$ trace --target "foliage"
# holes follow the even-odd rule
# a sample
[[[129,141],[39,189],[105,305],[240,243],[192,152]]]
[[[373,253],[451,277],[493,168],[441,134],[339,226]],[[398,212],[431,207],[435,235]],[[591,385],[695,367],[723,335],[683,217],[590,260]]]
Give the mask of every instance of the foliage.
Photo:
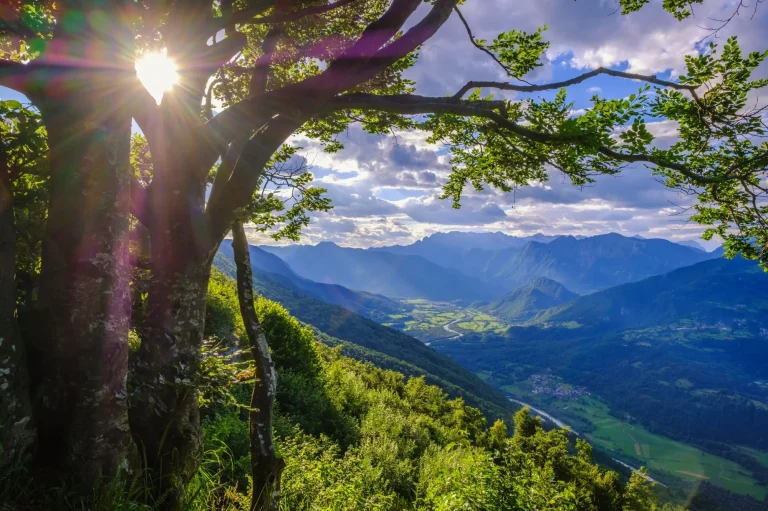
[[[49,196],[49,176],[46,164],[47,142],[47,134],[40,115],[36,110],[15,100],[0,101],[0,161],[4,164],[3,175],[7,169],[8,189],[4,183],[0,183],[0,205],[6,201],[12,201],[16,236],[16,268],[19,306],[30,308],[35,284],[41,268],[40,256]],[[5,180],[5,176],[0,174],[0,180]]]
[[[488,430],[481,413],[458,399],[450,399],[442,389],[426,384],[423,378],[409,377],[346,357],[312,339],[311,331],[293,319],[276,303],[262,299],[257,302],[257,312],[266,330],[281,335],[269,339],[275,353],[290,348],[296,357],[278,357],[278,418],[275,425],[279,450],[287,465],[283,474],[281,508],[293,510],[327,509],[432,510],[580,509],[619,510],[652,509],[654,500],[649,484],[641,477],[633,477],[625,488],[618,475],[593,465],[589,445],[580,442],[576,454],[571,454],[567,432],[556,430],[544,432],[538,420],[524,410],[515,415],[515,435],[508,439],[506,426],[499,420]],[[204,408],[207,448],[226,443],[232,455],[232,469],[227,477],[242,491],[248,478],[248,445],[244,440],[246,415],[233,409]],[[230,280],[216,273],[211,285],[222,296],[235,292]],[[306,357],[314,360],[313,370],[307,372]],[[247,396],[234,390],[243,384],[235,383],[232,389],[243,401]],[[218,308],[224,301],[214,299],[208,308]]]

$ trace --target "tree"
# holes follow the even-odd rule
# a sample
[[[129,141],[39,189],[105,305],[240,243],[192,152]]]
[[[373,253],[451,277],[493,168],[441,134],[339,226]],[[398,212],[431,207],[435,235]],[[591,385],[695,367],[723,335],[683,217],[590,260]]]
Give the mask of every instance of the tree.
[[[295,238],[310,211],[329,207],[320,190],[309,187],[307,174],[269,174],[298,151],[289,139],[295,132],[323,141],[330,152],[341,146],[334,136],[356,121],[373,134],[396,128],[425,130],[451,148],[452,174],[443,194],[458,206],[464,187],[491,185],[507,192],[559,170],[580,186],[603,174],[616,174],[628,163],[645,163],[670,186],[699,194],[696,219],[727,238],[726,248],[766,261],[762,180],[768,155],[761,109],[748,109],[749,94],[767,83],[750,77],[767,53],[741,54],[736,40],[687,59],[687,73],[676,81],[600,68],[563,82],[533,85],[521,82],[547,48],[542,29],[532,34],[511,29],[490,43],[475,39],[467,23],[469,39],[504,70],[510,82],[471,82],[444,98],[419,96],[401,73],[415,63],[418,51],[454,12],[460,18],[459,0],[433,0],[412,24],[422,0],[237,0],[176,2],[134,1],[15,1],[2,11],[0,83],[26,94],[41,114],[49,137],[50,197],[36,312],[41,327],[23,340],[40,354],[39,377],[33,384],[39,460],[82,481],[139,468],[140,449],[156,479],[155,490],[170,506],[178,502],[198,463],[201,446],[196,379],[202,340],[207,285],[213,255],[235,221],[250,217],[264,227]],[[179,84],[158,105],[137,80],[133,66],[137,52],[163,48],[178,66]],[[603,74],[647,84],[628,99],[593,98],[593,107],[582,116],[573,116],[565,88]],[[132,368],[129,408],[128,375],[129,288],[133,264],[141,264],[148,276],[140,348]],[[131,118],[137,122],[145,137],[152,171],[142,180],[130,166]],[[645,123],[653,119],[671,119],[680,123],[680,141],[667,150],[656,147]],[[561,89],[554,100],[510,101],[480,96],[480,89],[528,92]],[[283,211],[281,194],[269,192],[270,184],[281,180],[299,190],[295,204]],[[687,2],[665,1],[665,8],[680,19],[690,15]],[[131,239],[145,239],[149,258],[131,258]],[[624,15],[642,8],[648,0],[620,0]],[[214,116],[214,99],[222,106]]]

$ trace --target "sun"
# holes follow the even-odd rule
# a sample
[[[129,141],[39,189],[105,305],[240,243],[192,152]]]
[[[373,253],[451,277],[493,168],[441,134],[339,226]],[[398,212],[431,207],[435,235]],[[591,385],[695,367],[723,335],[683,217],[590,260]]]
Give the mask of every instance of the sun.
[[[178,81],[177,69],[175,63],[167,55],[165,51],[160,52],[154,52],[145,54],[136,60],[135,67],[139,79],[147,90],[160,105],[164,92],[171,90]]]

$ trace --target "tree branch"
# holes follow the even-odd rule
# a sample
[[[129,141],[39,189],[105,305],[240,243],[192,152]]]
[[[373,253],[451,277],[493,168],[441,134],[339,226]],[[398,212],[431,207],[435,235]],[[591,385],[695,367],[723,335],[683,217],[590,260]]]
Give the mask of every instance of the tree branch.
[[[399,95],[383,96],[368,94],[350,94],[340,96],[329,102],[324,113],[345,109],[362,110],[373,110],[406,115],[437,114],[448,114],[489,119],[498,125],[518,135],[536,142],[545,143],[576,143],[584,140],[585,136],[580,134],[568,135],[549,133],[532,130],[506,118],[497,111],[504,109],[505,105],[503,101],[471,101],[442,97],[431,97],[412,95]]]
[[[586,136],[581,134],[565,135],[532,130],[507,119],[499,112],[504,106],[504,101],[470,101],[451,98],[408,95],[399,95],[383,96],[368,94],[350,94],[340,96],[329,102],[323,114],[345,109],[358,110],[373,110],[407,115],[444,114],[484,118],[492,121],[500,127],[534,142],[550,144],[575,144],[585,141]],[[729,168],[724,175],[713,177],[702,175],[681,164],[669,161],[651,154],[628,154],[619,152],[607,146],[598,146],[597,152],[615,160],[630,163],[649,163],[665,168],[677,171],[700,185],[714,184],[736,179],[735,172],[740,169],[764,160],[768,161],[768,151]]]
[[[477,48],[490,56],[506,73],[509,77],[514,77],[514,74],[510,68],[503,64],[493,52],[479,43],[477,41],[473,34],[468,22],[457,6],[454,9],[462,23],[472,44]]]
[[[134,90],[131,91],[132,97],[131,112],[133,118],[136,122],[141,130],[149,140],[154,138],[154,134],[158,127],[158,120],[159,110],[155,101],[140,81],[136,77]]]
[[[536,92],[557,89],[577,84],[599,75],[606,75],[637,80],[661,86],[675,89],[688,91],[698,102],[698,97],[695,92],[696,86],[683,84],[665,80],[658,79],[655,75],[643,75],[624,72],[600,67],[596,69],[568,80],[546,84],[522,85],[515,85],[504,82],[484,81],[470,81],[459,90],[453,97],[458,99],[462,97],[470,90],[478,88],[489,88],[520,92]]]
[[[267,0],[259,2],[253,8],[240,10],[235,12],[230,16],[215,18],[211,28],[214,33],[220,30],[231,28],[238,24],[253,24],[286,23],[296,21],[307,16],[323,14],[361,0],[338,0],[334,3],[309,7],[292,12],[282,13],[260,17],[256,17],[265,12],[275,4],[277,0]]]
[[[271,92],[250,97],[231,106],[207,123],[206,128],[214,139],[218,139],[224,146],[246,129],[254,129],[267,120],[274,113],[290,113],[291,117],[308,116],[300,109],[309,110],[311,116],[323,102],[359,83],[356,72],[376,55],[380,48],[395,36],[410,16],[420,4],[422,0],[392,0],[390,7],[381,17],[367,26],[358,40],[346,50],[321,74]],[[376,67],[373,77],[380,71]]]
[[[242,223],[237,220],[232,226],[234,256],[237,273],[237,285],[240,311],[247,334],[256,370],[256,378],[251,399],[249,414],[250,448],[253,484],[251,510],[276,511],[279,507],[280,479],[285,463],[275,452],[272,428],[273,407],[276,395],[277,375],[270,353],[267,339],[255,309],[255,298],[249,248]]]

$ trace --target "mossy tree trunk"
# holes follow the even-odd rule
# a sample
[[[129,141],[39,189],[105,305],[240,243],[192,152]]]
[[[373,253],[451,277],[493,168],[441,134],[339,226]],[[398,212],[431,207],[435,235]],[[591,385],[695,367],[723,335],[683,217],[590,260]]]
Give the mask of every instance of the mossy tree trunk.
[[[127,411],[128,330],[130,325],[129,296],[130,149],[131,115],[128,102],[136,81],[133,66],[133,40],[130,27],[124,24],[116,2],[105,2],[96,14],[91,3],[75,1],[62,6],[62,16],[88,17],[89,23],[82,26],[66,22],[56,26],[53,41],[38,60],[52,70],[44,76],[44,96],[34,103],[40,110],[48,132],[51,199],[43,248],[38,307],[42,328],[33,341],[39,362],[39,381],[35,381],[41,459],[90,490],[101,476],[110,477],[123,470],[130,471],[137,467],[138,454],[129,430]],[[79,66],[83,54],[91,56],[90,67]]]

